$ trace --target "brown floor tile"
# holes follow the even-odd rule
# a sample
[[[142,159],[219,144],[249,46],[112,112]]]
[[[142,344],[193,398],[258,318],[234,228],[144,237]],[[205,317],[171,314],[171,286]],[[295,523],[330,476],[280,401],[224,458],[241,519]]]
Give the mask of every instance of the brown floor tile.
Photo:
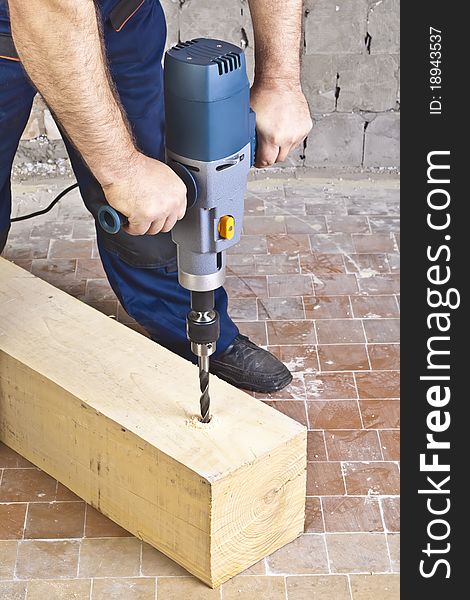
[[[157,584],[157,598],[164,600],[220,600],[220,589],[215,590],[208,587],[200,581],[192,577],[158,577]],[[243,579],[249,579],[247,577]]]
[[[66,240],[57,239],[51,241],[48,258],[52,259],[63,258],[72,258],[76,259],[81,258],[91,258],[93,246],[92,240],[78,240],[74,239]]]
[[[123,577],[139,576],[140,566],[141,541],[135,538],[111,538],[109,539],[83,539],[81,547],[79,574],[80,577],[112,577],[116,575]]]
[[[242,298],[265,297],[267,296],[267,280],[266,276],[247,276],[235,277],[231,276],[226,278],[225,284],[224,286],[230,298]]]
[[[42,471],[35,469],[6,469],[4,473],[0,487],[0,502],[36,502],[53,501],[55,498],[57,484],[55,480]]]
[[[87,299],[86,303],[93,308],[112,318],[116,318],[118,310],[118,302],[116,297],[112,300],[104,300],[92,301]]]
[[[401,263],[401,258],[400,254],[396,253],[389,253],[388,255],[387,253],[387,258],[389,266],[390,271],[393,273],[400,273]]]
[[[14,581],[7,581],[1,582],[0,580],[0,600],[24,600],[26,593],[26,582]]]
[[[257,235],[250,236],[242,235],[240,241],[236,245],[231,247],[228,251],[229,254],[240,254],[244,255],[249,254],[266,254],[267,250],[266,237]]]
[[[364,322],[364,327],[368,343],[398,343],[400,340],[400,324],[398,319],[366,319]]]
[[[358,215],[347,215],[345,216],[327,216],[326,218],[328,229],[330,233],[369,233],[370,231],[367,217]]]
[[[300,576],[302,577],[289,576],[286,580],[288,600],[351,600],[347,576],[333,575],[318,575],[316,576]]]
[[[329,197],[325,197],[323,193],[321,199],[317,199],[313,201],[309,198],[306,202],[306,212],[310,215],[332,215],[343,216],[347,214],[343,199],[334,199]]]
[[[229,313],[232,319],[236,320],[245,321],[256,321],[258,317],[257,298],[251,298],[243,299],[235,298],[229,300]]]
[[[284,320],[305,319],[305,314],[303,302],[301,297],[289,297],[285,298],[257,298],[258,310],[258,320]]]
[[[19,543],[16,571],[16,576],[21,579],[49,579],[52,577],[56,579],[76,577],[78,563],[80,542],[74,540],[60,541],[46,541],[26,540]]]
[[[241,333],[249,337],[251,341],[261,346],[267,346],[267,340],[266,326],[264,321],[256,321],[254,322],[246,321],[235,322]]]
[[[362,416],[364,427],[374,429],[392,429],[399,428],[400,424],[400,404],[398,400],[360,400],[359,404]]]
[[[355,318],[362,318],[366,319],[371,318],[390,318],[399,316],[399,309],[395,297],[391,295],[384,295],[382,296],[355,296],[351,298],[352,309]]]
[[[292,373],[300,372],[305,373],[315,373],[319,367],[315,345],[298,345],[296,346],[269,346],[267,349],[280,359]]]
[[[400,534],[388,534],[387,537],[392,568],[392,571],[397,573],[400,572]]]
[[[323,496],[342,495],[346,494],[341,468],[340,462],[309,462],[307,465],[307,495]]]
[[[322,512],[321,502],[320,498],[316,497],[312,497],[308,496],[306,499],[304,531],[307,533],[324,533],[324,526]]]
[[[385,534],[377,533],[331,533],[326,535],[326,539],[331,569],[332,573],[381,572],[390,571],[390,564]],[[373,597],[382,600],[382,597],[377,595]]]
[[[265,209],[266,215],[305,215],[305,201],[301,198],[289,198],[275,197],[273,195],[268,198],[265,198]]]
[[[353,600],[375,600],[379,598],[382,600],[399,600],[400,596],[400,580],[398,575],[382,575],[355,575],[351,576],[351,588]]]
[[[399,386],[400,382],[399,372],[395,371],[374,371],[376,372],[364,373],[357,373],[355,374],[360,399],[377,398],[399,398],[400,392]]]
[[[341,255],[336,254],[314,253],[300,254],[300,266],[303,273],[309,273],[321,278],[322,275],[340,274],[345,272],[345,268],[343,258]]]
[[[30,235],[31,238],[45,238],[56,239],[71,238],[72,232],[74,226],[73,222],[55,221],[49,221],[38,224],[33,224]]]
[[[388,498],[382,498],[381,500],[384,522],[386,530],[390,532],[400,532],[400,497],[390,497]]]
[[[86,285],[86,293],[85,298],[86,302],[94,303],[98,302],[109,301],[114,301],[117,299],[107,279],[102,279],[88,279]],[[116,310],[117,312],[117,305]]]
[[[343,463],[343,470],[348,494],[353,495],[398,495],[400,492],[400,476],[398,468],[396,464],[389,462],[353,462],[353,463]]]
[[[324,435],[323,431],[307,431],[307,461],[327,461],[326,448],[324,439]]]
[[[18,542],[13,540],[5,541],[0,541],[0,580],[8,579],[12,579],[14,575],[18,544]]]
[[[71,581],[63,580],[32,580],[28,582],[27,600],[89,600],[90,596],[91,580],[85,579],[76,579]],[[107,596],[107,598],[112,598],[112,596]]]
[[[36,259],[32,261],[31,273],[45,280],[54,285],[58,286],[62,283],[64,279],[69,281],[74,281],[76,277],[76,272],[77,260],[74,258],[63,258],[59,259]]]
[[[96,230],[94,221],[91,217],[90,219],[84,219],[78,220],[73,223],[73,229],[72,238],[77,239],[94,239],[96,236]]]
[[[337,344],[360,343],[364,343],[365,342],[362,322],[358,320],[346,319],[334,319],[328,320],[320,320],[316,325],[318,340],[318,344]]]
[[[347,431],[334,430],[330,431],[325,431],[325,438],[329,460],[352,461],[371,461],[382,460],[382,455],[378,438],[377,432],[369,430],[353,430]]]
[[[358,198],[353,197],[346,200],[347,212],[350,215],[389,215],[389,209],[386,202],[382,199]]]
[[[307,395],[307,399],[311,400],[342,399],[348,399],[357,398],[357,394],[356,387],[353,375],[349,373],[319,373],[316,375],[305,374],[305,382]]]
[[[384,430],[379,432],[382,450],[385,460],[396,461],[400,461],[400,431],[390,431]]]
[[[255,393],[255,397],[261,399],[284,400],[305,400],[305,387],[302,375],[300,374],[294,374],[292,381],[288,386],[277,392],[267,393]]]
[[[100,279],[105,278],[105,272],[100,259],[86,259],[82,258],[77,260],[77,266],[76,273],[77,279]]]
[[[330,319],[347,318],[351,317],[351,310],[348,296],[305,296],[304,299],[306,318],[311,319]]]
[[[280,400],[278,401],[272,400],[264,402],[268,405],[272,407],[302,424],[308,427],[308,421],[304,401],[290,400]]]
[[[316,401],[307,403],[307,408],[310,425],[312,429],[361,429],[361,419],[357,401],[351,400],[343,400],[339,401],[329,400],[327,401]]]
[[[29,506],[25,530],[25,539],[51,539],[74,538],[81,538],[84,532],[85,502],[55,502],[53,503],[33,503]]]
[[[252,276],[255,272],[255,259],[254,255],[228,254],[227,257],[227,275],[242,276]]]
[[[322,371],[339,371],[366,370],[370,369],[367,351],[365,346],[361,344],[335,344],[331,345],[318,345],[318,354]]]
[[[274,216],[245,216],[243,222],[243,233],[246,235],[260,235],[273,234],[286,233],[286,229],[284,217],[285,216],[278,215]]]
[[[379,504],[377,499],[372,498],[344,497],[324,497],[322,500],[326,531],[331,532],[374,532],[383,531],[383,527]]]
[[[116,537],[132,537],[130,533],[89,505],[86,506],[85,528],[85,533],[84,537],[89,538]]]
[[[24,259],[26,260],[18,259],[10,259],[11,262],[16,265],[29,272],[31,271],[32,263],[32,259]]]
[[[252,196],[248,195],[245,199],[244,206],[244,210],[245,214],[254,215],[264,215],[265,211],[265,208],[263,200],[261,197]]]
[[[152,578],[135,578],[131,579],[115,578],[108,578],[104,579],[95,579],[93,582],[92,600],[149,600],[155,600],[156,579]]]
[[[308,534],[304,534],[289,544],[267,557],[266,559],[270,572],[281,574],[307,574],[324,573],[328,571],[328,563],[324,539],[322,535]]]
[[[397,274],[385,274],[369,277],[358,277],[358,285],[361,294],[374,295],[386,295],[399,293],[400,289],[400,276]]]
[[[301,216],[286,216],[285,219],[286,229],[288,234],[304,234],[327,233],[327,228],[324,216],[306,215]]]
[[[390,272],[390,267],[387,255],[383,253],[371,254],[359,254],[353,253],[345,256],[344,257],[345,266],[348,273],[357,273],[361,277],[377,275]]]
[[[400,217],[379,217],[375,216],[369,218],[369,222],[373,233],[388,232],[400,232]]]
[[[223,585],[223,596],[224,600],[252,600],[256,598],[274,600],[285,600],[285,582],[283,577],[269,576],[270,577],[253,576],[247,577],[239,576],[227,582]],[[195,600],[206,600],[205,596],[200,597],[194,596]],[[207,596],[208,599],[213,597]],[[168,599],[173,600],[173,598]]]
[[[354,295],[358,293],[358,285],[356,275],[352,274],[340,273],[338,274],[326,274],[317,276],[314,282],[314,288],[316,296]]]
[[[313,322],[305,320],[307,321],[268,321],[267,325],[268,341],[269,345],[277,345],[316,344],[316,339],[315,330]]]
[[[268,276],[268,295],[271,297],[285,297],[296,296],[313,295],[313,290],[312,279],[310,275],[305,275],[296,274],[292,275],[272,275]]]
[[[0,504],[0,540],[6,540],[21,539],[23,536],[24,523],[27,506],[27,504]]]
[[[396,370],[400,368],[400,344],[368,344],[368,351],[371,367],[374,370]]]
[[[59,482],[58,481],[55,501],[82,501],[82,499],[73,492]]]
[[[268,253],[271,254],[286,254],[293,255],[291,254],[310,252],[309,236],[306,234],[268,234],[266,238]]]
[[[272,254],[270,255],[257,255],[254,257],[255,271],[257,275],[269,275],[292,274],[300,273],[299,257],[295,254],[291,255],[277,254]]]
[[[142,575],[149,576],[184,576],[188,575],[187,571],[185,570],[175,562],[145,542],[142,542]]]
[[[49,247],[49,239],[37,239],[31,240],[27,239],[9,237],[5,247],[2,253],[3,257],[8,259],[15,258],[15,259],[28,260],[43,258],[47,258]]]
[[[375,233],[371,234],[353,234],[352,238],[355,250],[358,253],[377,253],[394,252],[396,249],[393,236],[389,233]]]
[[[329,253],[348,254],[347,253],[355,252],[350,233],[339,233],[323,234],[313,234],[309,236],[312,252]]]

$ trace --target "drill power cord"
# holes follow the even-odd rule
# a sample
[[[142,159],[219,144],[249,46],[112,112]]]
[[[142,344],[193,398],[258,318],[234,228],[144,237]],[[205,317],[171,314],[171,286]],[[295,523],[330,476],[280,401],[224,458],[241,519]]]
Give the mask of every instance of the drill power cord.
[[[24,215],[9,219],[12,223],[22,221],[39,216],[45,214],[51,210],[64,196],[74,189],[78,187],[78,182],[62,190],[48,206],[43,209]]]

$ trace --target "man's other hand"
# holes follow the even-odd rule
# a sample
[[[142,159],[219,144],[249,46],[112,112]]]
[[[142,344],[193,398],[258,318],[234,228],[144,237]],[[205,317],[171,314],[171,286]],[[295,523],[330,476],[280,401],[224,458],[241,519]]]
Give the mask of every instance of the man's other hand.
[[[170,231],[178,220],[182,219],[186,210],[186,187],[183,182],[170,167],[161,162],[139,153],[129,167],[129,172],[117,180],[102,186],[109,204],[129,219],[125,229],[130,235],[156,234]]]
[[[288,82],[271,80],[257,83],[255,82],[251,89],[251,106],[256,113],[256,122],[258,141],[255,166],[259,168],[268,166],[278,162],[283,162],[289,153],[301,144],[312,128],[312,122],[307,102],[299,84],[292,84]]]

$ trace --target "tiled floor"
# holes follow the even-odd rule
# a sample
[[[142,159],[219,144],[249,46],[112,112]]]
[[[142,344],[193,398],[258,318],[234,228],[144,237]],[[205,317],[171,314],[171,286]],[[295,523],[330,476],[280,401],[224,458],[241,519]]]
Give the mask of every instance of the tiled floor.
[[[231,300],[231,313],[243,332],[278,355],[294,373],[294,383],[280,393],[259,397],[309,427],[306,535],[214,591],[205,587],[168,559],[118,527],[8,448],[0,445],[0,600],[110,599],[129,600],[235,600],[398,600],[399,512],[398,295],[398,181],[389,178],[337,180],[302,177],[297,179],[269,179],[250,182],[243,241],[229,254],[227,286]],[[14,225],[4,255],[39,276],[119,320],[138,328],[119,306],[106,281],[97,255],[92,223],[75,193],[64,198],[50,215]],[[15,215],[43,206],[70,181],[57,181],[15,186]]]

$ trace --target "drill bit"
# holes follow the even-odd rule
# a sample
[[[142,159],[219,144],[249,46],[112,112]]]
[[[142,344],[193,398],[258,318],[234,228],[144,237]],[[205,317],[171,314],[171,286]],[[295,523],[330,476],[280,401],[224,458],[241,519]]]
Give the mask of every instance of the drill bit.
[[[201,422],[206,423],[210,422],[210,408],[209,385],[209,356],[198,356],[200,388],[201,394],[200,398],[201,418]]]

